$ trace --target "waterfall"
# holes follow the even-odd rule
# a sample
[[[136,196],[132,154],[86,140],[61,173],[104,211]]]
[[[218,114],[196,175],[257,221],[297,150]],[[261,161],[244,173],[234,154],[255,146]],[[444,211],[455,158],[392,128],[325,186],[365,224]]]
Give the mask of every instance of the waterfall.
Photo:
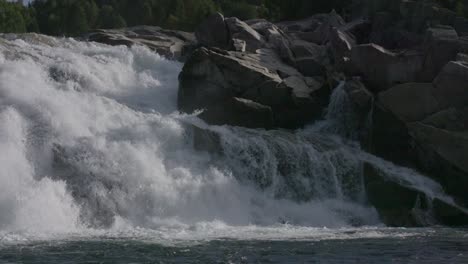
[[[0,231],[69,232],[90,228],[144,228],[153,230],[195,226],[210,223],[216,226],[272,226],[285,223],[310,227],[343,227],[380,224],[375,210],[366,203],[362,179],[362,161],[371,162],[398,180],[437,196],[441,191],[440,185],[410,170],[398,167],[362,151],[349,133],[355,131],[352,114],[347,116],[349,104],[342,84],[334,91],[325,120],[298,131],[266,131],[223,126],[208,126],[195,116],[177,113],[176,102],[178,84],[177,77],[183,65],[165,59],[143,47],[115,47],[66,39],[51,38],[32,34],[0,38],[0,147],[3,152],[0,159]],[[218,136],[222,154],[195,149],[187,124],[196,124]]]

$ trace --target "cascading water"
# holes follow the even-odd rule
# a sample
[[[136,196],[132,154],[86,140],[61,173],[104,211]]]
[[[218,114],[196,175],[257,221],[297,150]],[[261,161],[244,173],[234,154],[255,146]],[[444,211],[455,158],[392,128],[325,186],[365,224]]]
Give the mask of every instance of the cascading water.
[[[263,227],[265,232],[280,232],[286,223],[297,226],[316,227],[346,227],[358,225],[379,225],[376,211],[367,204],[361,176],[362,161],[370,162],[402,182],[436,196],[442,193],[440,186],[410,170],[398,167],[361,151],[358,144],[340,136],[343,115],[346,97],[341,86],[336,89],[325,121],[296,132],[255,130],[229,127],[211,127],[205,125],[195,116],[177,114],[177,77],[182,65],[164,59],[143,47],[126,48],[79,42],[72,39],[57,39],[34,35],[6,36],[0,40],[0,158],[0,232],[80,232],[89,228],[169,230],[174,237],[177,231],[199,229],[206,233],[221,228],[227,232],[253,232],[254,227]],[[211,153],[194,149],[187,124],[197,124],[218,135],[221,153]]]

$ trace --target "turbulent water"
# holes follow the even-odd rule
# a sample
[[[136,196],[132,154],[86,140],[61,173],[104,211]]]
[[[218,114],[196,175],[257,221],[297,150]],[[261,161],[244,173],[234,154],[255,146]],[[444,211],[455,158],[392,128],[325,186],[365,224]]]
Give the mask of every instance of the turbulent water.
[[[249,262],[253,261],[290,262],[322,259],[314,254],[313,245],[326,250],[329,240],[337,250],[344,241],[356,241],[357,248],[361,248],[371,241],[384,244],[409,238],[441,239],[440,257],[447,253],[455,262],[467,256],[456,246],[466,246],[464,231],[453,231],[388,229],[381,224],[375,209],[367,204],[362,179],[362,162],[370,162],[396,181],[449,201],[438,184],[411,170],[399,167],[364,152],[353,140],[357,128],[342,86],[336,88],[324,120],[297,132],[253,130],[229,127],[206,126],[196,115],[182,115],[177,112],[177,77],[183,65],[165,59],[143,47],[116,47],[34,35],[4,35],[0,42],[0,262],[63,262],[83,252],[82,261],[90,261],[89,251],[104,252],[121,257],[114,259],[97,254],[94,258],[110,262],[150,262],[159,259],[176,262],[193,261]],[[194,147],[194,125],[201,131],[219,136],[219,151],[205,151]],[[261,259],[249,247],[261,249],[272,258]],[[447,241],[458,243],[451,251],[443,251]],[[234,257],[229,259],[216,250],[222,247]]]

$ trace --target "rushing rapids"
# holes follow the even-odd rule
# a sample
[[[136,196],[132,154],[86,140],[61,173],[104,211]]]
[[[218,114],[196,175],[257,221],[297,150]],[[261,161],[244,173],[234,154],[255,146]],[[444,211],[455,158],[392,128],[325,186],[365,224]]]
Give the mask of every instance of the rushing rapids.
[[[222,226],[231,233],[240,232],[249,233],[247,226],[272,227],[263,232],[274,232],[275,227],[286,223],[292,226],[337,228],[381,225],[376,210],[367,203],[362,174],[363,163],[367,162],[384,171],[385,175],[434,197],[450,201],[437,183],[409,169],[399,167],[364,152],[354,140],[356,129],[342,85],[336,88],[324,120],[296,132],[257,130],[223,126],[207,126],[194,115],[177,114],[177,77],[182,67],[180,63],[166,60],[144,47],[116,47],[34,35],[21,35],[0,37],[0,192],[0,232],[75,232],[96,228],[166,230],[203,226],[204,233],[212,226]],[[196,148],[191,129],[193,125],[216,136],[219,151],[207,151]]]

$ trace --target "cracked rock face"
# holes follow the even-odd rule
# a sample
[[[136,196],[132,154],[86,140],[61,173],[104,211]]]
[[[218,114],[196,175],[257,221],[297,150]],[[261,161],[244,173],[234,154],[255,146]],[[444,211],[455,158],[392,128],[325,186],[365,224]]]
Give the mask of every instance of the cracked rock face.
[[[188,113],[205,108],[206,112],[202,117],[212,116],[211,112],[225,104],[234,98],[237,100],[249,100],[250,109],[271,109],[273,116],[273,124],[269,121],[260,122],[259,127],[267,128],[276,127],[300,127],[321,113],[321,109],[314,94],[319,90],[317,82],[310,81],[295,69],[284,63],[272,50],[262,49],[255,53],[246,53],[202,48],[197,50],[185,65],[180,77],[180,84],[178,104],[180,110]],[[216,124],[239,124],[234,121],[234,114],[232,120],[226,119],[222,122],[218,116]],[[245,112],[235,107],[230,110],[238,109],[240,114]],[[271,119],[267,113],[264,118]],[[245,101],[241,101],[245,107]],[[209,122],[210,118],[204,119]]]

